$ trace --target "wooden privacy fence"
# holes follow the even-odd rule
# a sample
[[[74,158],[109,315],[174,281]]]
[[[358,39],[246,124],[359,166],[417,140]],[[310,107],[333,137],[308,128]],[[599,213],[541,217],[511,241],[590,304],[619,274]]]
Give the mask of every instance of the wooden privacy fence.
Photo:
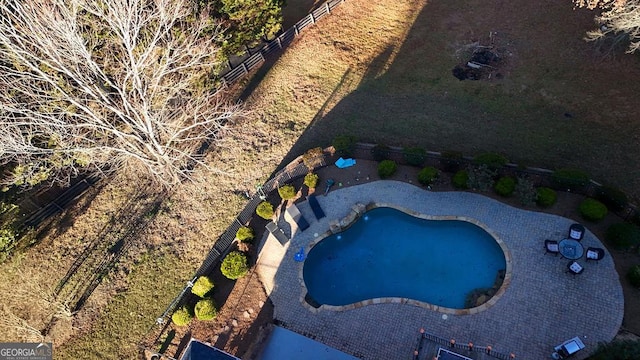
[[[299,35],[301,31],[309,26],[314,24],[320,19],[330,14],[332,10],[346,0],[329,0],[311,12],[304,18],[285,31],[275,39],[256,49],[248,49],[248,57],[235,67],[231,67],[222,70],[219,76],[222,82],[222,88],[238,80],[246,75],[253,69],[259,66],[266,60],[265,56],[285,48],[292,43],[295,38]]]

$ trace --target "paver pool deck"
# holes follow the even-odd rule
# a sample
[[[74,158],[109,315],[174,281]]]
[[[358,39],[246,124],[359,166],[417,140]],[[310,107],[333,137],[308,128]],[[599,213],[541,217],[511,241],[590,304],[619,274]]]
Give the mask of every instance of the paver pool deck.
[[[554,346],[572,337],[580,336],[587,347],[573,358],[578,360],[586,358],[596,347],[598,343],[612,340],[622,324],[624,303],[622,288],[610,254],[597,262],[578,260],[586,268],[582,274],[575,276],[565,272],[569,260],[544,253],[544,239],[563,239],[574,220],[554,215],[518,209],[478,194],[465,192],[431,192],[407,183],[395,181],[376,181],[361,185],[333,190],[326,195],[316,197],[327,216],[317,222],[307,202],[296,204],[311,226],[303,232],[296,233],[285,247],[270,235],[263,240],[257,267],[257,271],[274,305],[274,316],[285,327],[361,359],[410,359],[421,327],[433,335],[455,339],[459,343],[471,342],[480,346],[491,345],[495,351],[516,354],[516,359],[540,360],[549,358]],[[357,203],[367,204],[372,202],[391,204],[426,215],[466,217],[485,225],[507,248],[511,261],[511,280],[493,306],[474,314],[458,315],[439,312],[408,304],[394,303],[373,304],[345,311],[321,310],[312,311],[304,302],[304,289],[300,273],[304,263],[294,261],[294,255],[303,247],[307,253],[310,245],[317,240],[316,235],[327,233],[330,221],[342,219],[351,213],[352,206]],[[581,243],[586,247],[605,247],[588,229]]]

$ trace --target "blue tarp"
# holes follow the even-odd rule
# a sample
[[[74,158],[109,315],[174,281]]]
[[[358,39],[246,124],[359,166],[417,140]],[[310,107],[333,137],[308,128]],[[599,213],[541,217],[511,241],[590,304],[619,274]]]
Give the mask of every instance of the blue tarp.
[[[356,160],[351,158],[343,159],[341,156],[335,163],[335,165],[339,168],[346,168],[352,166],[356,164]]]
[[[307,197],[309,204],[317,220],[321,220],[320,219],[325,217],[325,213],[324,212],[320,206],[314,194]]]

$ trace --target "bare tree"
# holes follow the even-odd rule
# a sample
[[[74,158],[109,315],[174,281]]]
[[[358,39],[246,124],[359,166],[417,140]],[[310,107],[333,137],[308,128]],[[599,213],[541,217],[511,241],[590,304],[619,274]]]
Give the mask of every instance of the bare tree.
[[[211,74],[218,64],[215,41],[221,32],[204,11],[198,10],[190,0],[2,0],[0,6],[0,163],[11,169],[12,173],[1,181],[5,183],[33,185],[46,179],[63,180],[80,171],[114,169],[131,166],[138,168],[164,184],[173,184],[188,176],[193,165],[202,162],[196,151],[205,140],[218,145],[228,125],[239,113],[239,106],[225,103],[220,93],[211,90]]]
[[[633,53],[640,48],[640,0],[574,0],[575,4],[580,7],[586,7],[590,9],[598,8],[602,8],[602,13],[596,17],[596,22],[600,25],[598,29],[587,32],[587,40],[593,41],[597,40],[601,40],[610,35],[616,44],[624,41],[629,43],[626,53]]]

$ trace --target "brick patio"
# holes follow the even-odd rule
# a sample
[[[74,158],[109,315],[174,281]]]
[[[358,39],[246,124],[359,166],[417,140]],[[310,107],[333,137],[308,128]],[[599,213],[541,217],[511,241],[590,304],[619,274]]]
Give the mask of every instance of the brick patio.
[[[328,216],[317,222],[307,202],[298,203],[298,207],[311,225],[306,231],[296,234],[284,248],[273,236],[263,239],[257,270],[275,307],[274,316],[288,329],[304,334],[330,346],[363,359],[407,359],[411,357],[419,329],[423,328],[430,333],[464,343],[472,342],[480,346],[491,345],[497,351],[516,354],[517,359],[539,360],[549,358],[553,346],[575,336],[581,336],[587,348],[574,358],[583,360],[601,341],[610,341],[617,334],[623,319],[623,292],[610,253],[597,263],[580,261],[586,268],[582,275],[575,276],[565,273],[568,260],[544,254],[543,239],[559,239],[566,235],[573,220],[553,215],[517,209],[481,195],[464,192],[429,192],[407,183],[395,181],[376,181],[361,185],[332,190],[327,196],[319,196],[318,201]],[[469,217],[487,226],[507,247],[512,259],[512,275],[510,284],[494,305],[477,314],[463,315],[447,314],[405,304],[378,304],[345,311],[322,310],[313,312],[303,303],[303,288],[300,277],[303,264],[293,261],[294,254],[314,241],[316,234],[324,234],[329,228],[329,222],[346,217],[354,204],[371,202],[394,204],[426,215]],[[605,247],[588,229],[582,242],[584,246]]]

